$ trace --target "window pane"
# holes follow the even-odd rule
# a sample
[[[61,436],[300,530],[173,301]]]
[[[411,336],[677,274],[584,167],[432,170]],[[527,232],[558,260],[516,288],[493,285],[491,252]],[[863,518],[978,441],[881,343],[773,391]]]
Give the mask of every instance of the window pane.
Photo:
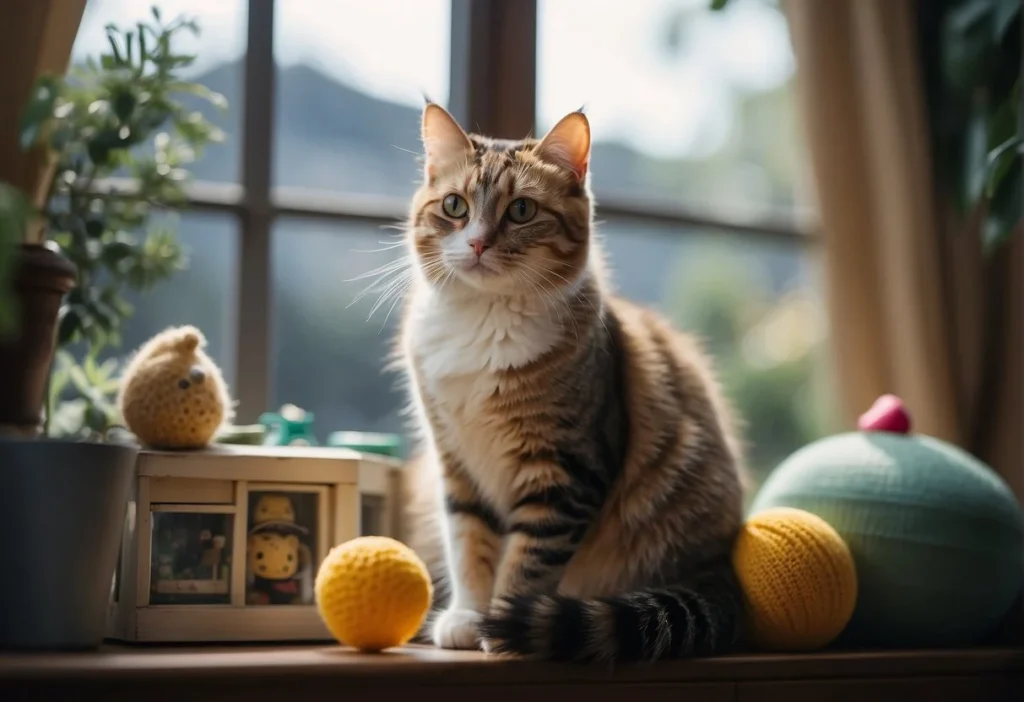
[[[807,250],[795,243],[742,239],[727,234],[683,232],[676,228],[612,219],[601,226],[615,287],[623,296],[661,311],[677,328],[697,336],[711,355],[728,398],[742,418],[752,483],[758,486],[769,471],[793,450],[831,430],[831,406],[825,353],[826,331],[817,263]]]
[[[419,115],[425,95],[442,104],[448,101],[450,16],[450,0],[290,0],[276,4],[275,49],[278,69],[274,161],[274,185],[350,192],[401,195],[411,194],[419,175]]]
[[[399,312],[397,307],[388,315],[392,303],[383,304],[369,317],[379,294],[368,294],[353,305],[358,293],[371,284],[372,280],[352,280],[402,255],[402,248],[380,251],[398,239],[377,225],[280,219],[273,234],[273,352],[274,408],[290,402],[314,414],[314,431],[321,442],[332,432],[341,430],[394,432],[403,429],[404,419],[398,415],[404,397],[397,385],[398,375],[384,372]]]
[[[711,12],[709,0],[633,0],[625,13],[617,0],[540,0],[538,7],[538,130],[541,134],[566,113],[585,105],[595,139],[592,158],[593,185],[598,192],[693,203],[710,208],[754,214],[807,205],[803,182],[804,153],[795,113],[793,86],[794,62],[784,15],[771,0],[733,0],[723,12]]]
[[[193,65],[181,70],[182,77],[200,83],[223,95],[228,101],[228,111],[220,111],[204,102],[186,95],[180,99],[187,105],[195,105],[204,115],[225,132],[225,140],[218,144],[212,144],[190,169],[197,179],[234,183],[239,181],[242,126],[243,58],[246,42],[247,0],[147,0],[90,0],[86,5],[85,13],[72,51],[72,62],[83,62],[87,56],[98,56],[109,49],[104,27],[110,22],[125,30],[131,29],[136,22],[152,22],[150,8],[155,5],[160,11],[164,23],[169,23],[181,15],[196,18],[201,31],[198,37],[182,31],[174,50],[179,53],[195,54],[197,58]]]
[[[238,278],[237,264],[239,244],[236,219],[229,215],[189,212],[169,216],[187,256],[187,267],[144,293],[128,292],[125,296],[135,311],[122,330],[123,345],[112,354],[125,358],[153,335],[172,325],[193,324],[202,331],[208,342],[207,351],[221,369],[230,387],[233,383],[235,370],[236,329],[235,318]]]

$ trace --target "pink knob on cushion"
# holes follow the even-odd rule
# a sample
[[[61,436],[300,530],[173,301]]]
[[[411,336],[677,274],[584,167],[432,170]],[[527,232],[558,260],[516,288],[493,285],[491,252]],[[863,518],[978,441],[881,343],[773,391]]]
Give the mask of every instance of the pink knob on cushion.
[[[909,433],[911,426],[911,418],[900,398],[892,394],[887,394],[878,398],[870,409],[859,417],[858,428],[863,431],[877,431],[904,434]]]

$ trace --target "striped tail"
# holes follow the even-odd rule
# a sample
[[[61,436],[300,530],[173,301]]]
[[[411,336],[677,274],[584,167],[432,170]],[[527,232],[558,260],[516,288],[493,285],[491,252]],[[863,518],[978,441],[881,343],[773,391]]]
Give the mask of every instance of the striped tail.
[[[712,655],[729,651],[739,641],[743,606],[740,591],[733,580],[715,578],[701,581],[691,586],[670,586],[599,599],[580,599],[557,595],[524,595],[511,597],[492,610],[482,623],[481,634],[489,652],[545,660],[608,663],[646,662],[665,659]]]

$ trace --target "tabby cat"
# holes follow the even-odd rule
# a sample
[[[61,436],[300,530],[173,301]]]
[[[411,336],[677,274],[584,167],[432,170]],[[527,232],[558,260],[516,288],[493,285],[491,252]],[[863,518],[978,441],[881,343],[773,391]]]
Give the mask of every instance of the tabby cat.
[[[423,112],[424,181],[413,199],[406,235],[412,268],[399,339],[400,363],[409,382],[414,418],[422,436],[422,452],[410,467],[412,522],[407,538],[439,574],[442,607],[430,619],[429,636],[438,647],[489,651],[543,659],[612,662],[712,654],[728,650],[739,636],[741,601],[728,558],[742,513],[741,455],[731,415],[706,357],[692,339],[676,331],[654,313],[616,296],[610,288],[593,226],[593,202],[589,190],[590,127],[582,112],[568,114],[541,139],[508,141],[467,134],[444,108],[429,103]]]

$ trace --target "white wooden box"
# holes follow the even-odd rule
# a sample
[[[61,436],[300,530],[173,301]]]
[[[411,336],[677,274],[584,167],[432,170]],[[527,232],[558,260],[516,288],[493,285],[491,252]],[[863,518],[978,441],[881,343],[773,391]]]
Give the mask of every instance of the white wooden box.
[[[331,639],[316,610],[312,585],[319,565],[332,546],[364,534],[397,535],[397,501],[400,464],[396,459],[337,448],[245,446],[220,445],[198,452],[143,451],[139,456],[133,492],[127,510],[120,557],[112,586],[107,638],[125,641],[158,642],[326,641]]]

